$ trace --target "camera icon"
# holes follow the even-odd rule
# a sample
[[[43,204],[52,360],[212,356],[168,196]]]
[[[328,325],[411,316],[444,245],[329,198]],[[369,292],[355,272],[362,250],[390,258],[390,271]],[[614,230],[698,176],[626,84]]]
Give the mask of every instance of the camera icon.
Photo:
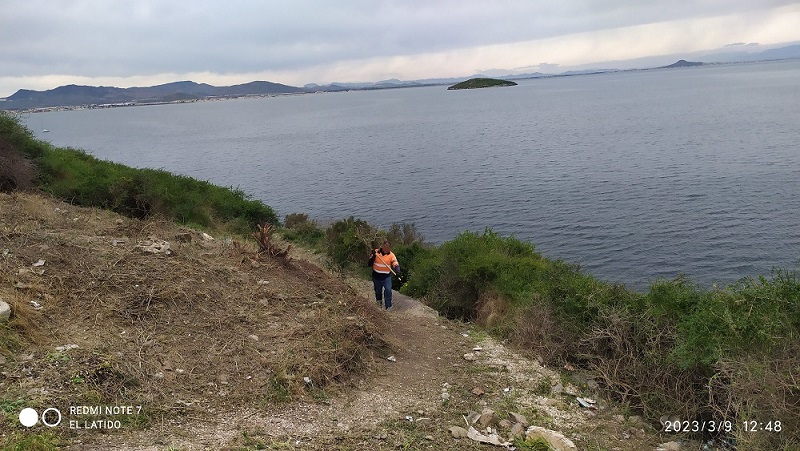
[[[42,424],[48,427],[56,427],[62,422],[62,414],[58,409],[50,407],[44,410],[40,417],[37,411],[32,408],[26,408],[21,411],[19,415],[19,420],[22,425],[29,428],[34,426],[41,420]]]

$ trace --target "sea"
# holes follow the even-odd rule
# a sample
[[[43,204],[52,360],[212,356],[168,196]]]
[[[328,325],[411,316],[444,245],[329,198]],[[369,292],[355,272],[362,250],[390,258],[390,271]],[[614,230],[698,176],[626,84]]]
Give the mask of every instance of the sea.
[[[726,285],[748,277],[768,276],[776,269],[796,270],[800,261],[800,59],[774,62],[631,71],[520,80],[514,87],[451,91],[441,86],[294,95],[174,104],[37,113],[23,118],[37,136],[58,146],[79,148],[98,157],[136,167],[158,168],[239,189],[273,207],[280,216],[301,211],[323,223],[351,216],[385,227],[395,223],[414,223],[427,242],[439,244],[467,230],[481,233],[486,229],[531,242],[542,255],[579,265],[585,273],[641,291],[657,280],[684,277],[705,288]]]

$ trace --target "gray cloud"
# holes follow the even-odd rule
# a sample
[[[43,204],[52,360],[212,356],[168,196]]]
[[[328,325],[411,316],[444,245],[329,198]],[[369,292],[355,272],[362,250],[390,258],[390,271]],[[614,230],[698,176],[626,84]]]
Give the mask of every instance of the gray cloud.
[[[253,1],[171,0],[155,1],[86,0],[80,1],[4,0],[0,13],[0,77],[20,77],[62,74],[92,77],[122,77],[151,74],[205,72],[228,74],[289,70],[328,64],[340,61],[424,53],[533,40],[583,32],[689,18],[706,17],[762,10],[796,3],[791,0],[707,0],[670,2],[631,0],[466,1],[442,0],[349,1],[341,2],[313,1]]]

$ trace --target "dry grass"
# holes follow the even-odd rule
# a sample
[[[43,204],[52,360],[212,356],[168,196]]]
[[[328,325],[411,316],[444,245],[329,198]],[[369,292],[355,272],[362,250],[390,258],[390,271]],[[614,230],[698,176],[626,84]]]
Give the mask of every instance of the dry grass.
[[[33,187],[35,179],[37,174],[34,165],[17,151],[5,138],[0,137],[0,192],[10,192],[16,190],[27,190]]]
[[[733,418],[738,415],[737,429],[735,437],[741,449],[800,449],[800,364],[800,343],[795,341],[767,356],[761,355],[744,356],[739,359],[719,362],[716,367],[717,373],[709,387],[709,403],[715,407],[717,418]],[[755,421],[759,423],[771,423],[770,427],[775,429],[775,421],[780,421],[780,432],[772,431],[746,431],[741,427],[743,421]]]
[[[39,400],[55,406],[100,403],[140,404],[155,418],[161,413],[177,411],[192,415],[235,406],[268,406],[273,402],[310,397],[319,389],[334,389],[364,369],[374,350],[384,347],[381,332],[385,319],[379,310],[342,282],[309,263],[277,261],[260,254],[255,242],[232,239],[205,241],[197,231],[189,243],[176,241],[176,235],[187,232],[165,221],[127,219],[105,211],[74,207],[38,196],[24,194],[0,195],[0,252],[8,251],[0,260],[0,295],[13,305],[12,331],[4,334],[14,341],[0,350],[9,360],[0,390],[5,398],[43,393]],[[170,255],[143,252],[136,244],[147,240],[165,240],[171,243]],[[55,351],[57,346],[76,344],[75,350]],[[45,259],[43,267],[31,265]]]

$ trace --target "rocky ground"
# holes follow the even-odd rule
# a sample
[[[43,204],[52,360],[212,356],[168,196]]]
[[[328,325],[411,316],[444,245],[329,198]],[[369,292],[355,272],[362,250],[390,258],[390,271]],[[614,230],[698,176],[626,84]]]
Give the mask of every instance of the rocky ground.
[[[13,450],[41,442],[41,448],[90,449],[350,449],[354,450],[415,449],[456,450],[507,448],[538,449],[534,439],[548,440],[555,449],[615,450],[697,449],[697,445],[657,431],[655,426],[604,400],[590,378],[569,368],[549,368],[510,349],[469,324],[448,320],[414,299],[396,293],[395,307],[386,313],[371,301],[370,283],[326,270],[322,257],[300,249],[292,250],[290,264],[257,257],[253,243],[209,236],[162,222],[132,220],[101,210],[78,208],[37,194],[0,195],[0,298],[12,306],[12,319],[0,327],[0,443]],[[119,430],[81,429],[43,426],[23,427],[17,418],[22,407],[101,405],[143,405],[144,415],[125,418]]]

